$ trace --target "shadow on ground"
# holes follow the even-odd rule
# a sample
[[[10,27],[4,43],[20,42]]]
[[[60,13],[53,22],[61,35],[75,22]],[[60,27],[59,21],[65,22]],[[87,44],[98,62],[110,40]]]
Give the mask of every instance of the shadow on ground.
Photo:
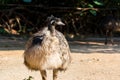
[[[86,54],[91,53],[110,53],[108,54],[116,53],[120,53],[120,44],[118,42],[113,45],[109,44],[108,45],[104,45],[104,42],[103,44],[104,41],[100,42],[102,41],[86,41],[88,42],[84,41],[74,41],[70,42],[70,44],[71,52],[80,53],[88,53]]]
[[[26,39],[25,39],[21,37],[16,37],[12,36],[8,37],[9,36],[5,37],[7,36],[0,36],[0,50],[23,50],[24,48],[25,42],[26,44]]]
[[[76,53],[83,53],[87,54],[94,53],[110,53],[108,54],[116,53],[120,53],[120,46],[119,41],[120,41],[118,38],[115,42],[115,45],[109,45],[111,44],[107,45],[104,45],[104,39],[98,38],[100,39],[96,38],[93,38],[95,39],[90,39],[75,41],[69,41],[69,45],[70,45],[71,52]],[[14,37],[10,37],[0,36],[0,50],[24,50],[25,48],[25,44],[27,40],[28,39],[25,39],[21,37],[16,37],[18,38]]]

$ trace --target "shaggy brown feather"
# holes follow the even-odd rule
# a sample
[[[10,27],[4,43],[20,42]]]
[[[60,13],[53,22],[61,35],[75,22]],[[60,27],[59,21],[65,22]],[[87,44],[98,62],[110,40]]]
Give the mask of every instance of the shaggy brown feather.
[[[50,19],[50,17],[46,20],[49,21],[48,24],[48,26],[42,27],[44,28],[40,31],[36,33],[30,38],[26,44],[26,47],[24,53],[24,63],[29,69],[34,70],[40,70],[42,77],[43,80],[46,80],[47,79],[46,70],[48,69],[52,69],[53,71],[53,80],[56,80],[57,79],[57,75],[58,71],[62,71],[67,69],[68,66],[71,61],[70,51],[68,43],[63,34],[56,30],[55,29],[55,25],[62,24],[63,26],[63,24],[60,19],[52,16]],[[37,37],[37,38],[34,37],[38,36]],[[37,40],[34,40],[35,39]]]

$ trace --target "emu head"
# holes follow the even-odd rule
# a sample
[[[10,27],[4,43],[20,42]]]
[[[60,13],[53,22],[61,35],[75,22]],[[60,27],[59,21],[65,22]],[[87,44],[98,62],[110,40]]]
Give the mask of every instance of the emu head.
[[[65,25],[60,18],[54,17],[52,14],[51,16],[47,18],[47,21],[50,27],[51,26],[53,25],[54,26],[61,25],[59,26],[64,26]]]
[[[65,25],[60,18],[55,17],[52,15],[49,17],[48,17],[46,21],[47,21],[48,31],[49,29],[51,33],[54,37],[55,33],[55,27],[58,26],[64,26]]]
[[[116,27],[116,31],[120,31],[120,19],[117,19],[115,23]]]

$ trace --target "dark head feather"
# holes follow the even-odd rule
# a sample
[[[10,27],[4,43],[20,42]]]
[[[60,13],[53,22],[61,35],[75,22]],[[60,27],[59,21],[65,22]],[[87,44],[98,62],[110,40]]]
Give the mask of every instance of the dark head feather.
[[[36,45],[39,44],[40,46],[44,38],[43,34],[42,36],[37,36],[33,37],[32,45]]]

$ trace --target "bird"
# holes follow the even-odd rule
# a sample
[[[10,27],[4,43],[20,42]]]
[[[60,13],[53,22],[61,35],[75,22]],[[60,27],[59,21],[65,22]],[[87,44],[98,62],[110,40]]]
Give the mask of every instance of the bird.
[[[109,14],[103,18],[102,19],[99,25],[100,30],[102,30],[102,31],[105,36],[105,40],[104,44],[107,45],[109,40],[110,37],[110,42],[113,46],[114,45],[114,41],[113,36],[114,38],[114,33],[115,31],[119,31],[120,27],[120,20],[112,15],[113,14]]]
[[[54,27],[59,26],[65,26],[65,25],[61,19],[62,18],[55,17],[52,15],[48,17],[47,18],[43,27],[37,32],[32,35],[28,40],[25,47],[24,54],[24,64],[29,68],[27,69],[33,70],[37,70],[37,71],[39,70],[41,74],[42,80],[47,80],[47,70],[52,70],[53,72],[52,76],[53,80],[57,80],[59,70],[60,71],[66,71],[71,62],[71,53],[70,48],[68,42],[63,34]]]

